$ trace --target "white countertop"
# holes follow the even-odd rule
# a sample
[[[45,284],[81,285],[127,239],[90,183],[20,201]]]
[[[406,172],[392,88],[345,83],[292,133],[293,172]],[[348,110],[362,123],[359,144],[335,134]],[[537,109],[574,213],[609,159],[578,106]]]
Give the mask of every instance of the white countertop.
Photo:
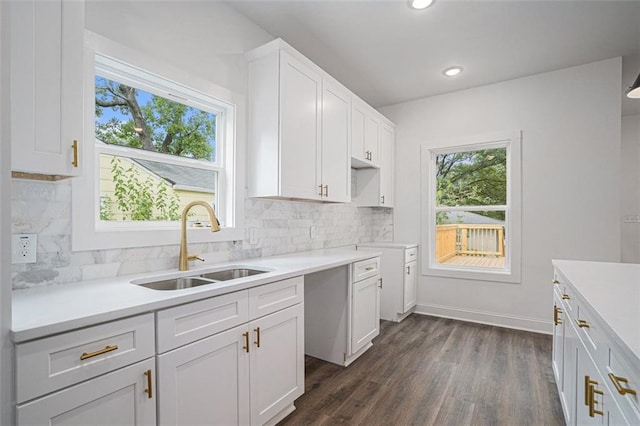
[[[640,264],[630,264],[580,261],[553,260],[553,263],[578,292],[593,308],[605,323],[610,327],[610,331],[619,344],[626,346],[640,359]]]
[[[380,242],[375,243],[367,243],[357,244],[357,247],[368,248],[398,248],[402,249],[402,248],[406,249],[410,248],[417,247],[418,243],[406,243]]]
[[[380,253],[344,248],[302,252],[279,256],[250,259],[241,261],[206,265],[183,272],[173,270],[81,282],[77,283],[20,290],[14,291],[12,297],[12,340],[17,343],[100,323],[169,307],[248,288],[267,283],[345,265],[361,260],[377,257]],[[186,289],[166,291],[153,290],[129,283],[132,280],[153,277],[159,279],[198,274],[206,270],[227,269],[231,266],[250,267],[270,271],[258,275]]]

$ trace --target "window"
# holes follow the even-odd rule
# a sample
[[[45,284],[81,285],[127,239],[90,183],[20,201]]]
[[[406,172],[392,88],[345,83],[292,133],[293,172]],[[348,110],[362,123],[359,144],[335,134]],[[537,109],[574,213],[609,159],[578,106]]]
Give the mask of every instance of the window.
[[[520,134],[477,137],[467,143],[458,145],[450,144],[437,148],[423,147],[423,180],[425,189],[423,208],[423,245],[425,272],[429,275],[498,281],[519,282],[520,272]]]
[[[239,96],[108,41],[95,37],[89,37],[96,43],[84,53],[88,56],[85,66],[85,104],[91,106],[87,109],[84,148],[84,174],[73,187],[73,250],[80,250],[178,244],[181,214],[185,205],[194,200],[202,200],[212,204],[223,231],[214,234],[209,231],[209,218],[204,209],[193,208],[187,217],[188,225],[194,229],[188,239],[194,242],[239,240],[243,238],[242,221],[243,206],[240,161],[241,149],[236,132],[241,117],[243,102]]]

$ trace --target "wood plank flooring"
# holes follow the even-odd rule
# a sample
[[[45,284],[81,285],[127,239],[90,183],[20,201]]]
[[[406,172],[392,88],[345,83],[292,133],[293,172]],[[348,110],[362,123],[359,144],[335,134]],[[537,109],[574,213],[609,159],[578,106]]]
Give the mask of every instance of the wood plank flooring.
[[[413,314],[399,324],[383,321],[380,335],[374,341],[374,346],[350,366],[345,368],[310,357],[306,357],[306,393],[296,401],[297,410],[283,420],[280,425],[488,425],[563,425],[564,421],[551,367],[551,336],[446,319]]]

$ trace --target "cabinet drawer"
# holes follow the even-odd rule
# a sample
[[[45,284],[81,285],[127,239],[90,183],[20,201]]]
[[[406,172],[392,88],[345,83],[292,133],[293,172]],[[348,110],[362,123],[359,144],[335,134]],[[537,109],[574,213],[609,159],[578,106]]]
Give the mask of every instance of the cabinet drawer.
[[[97,376],[144,359],[154,356],[154,328],[153,313],[134,317],[90,327],[50,337],[16,345],[17,402],[20,403],[50,392]]]
[[[356,262],[352,265],[352,272],[353,282],[357,282],[362,280],[379,274],[380,272],[380,257],[374,258]]]
[[[404,260],[406,264],[407,263],[417,260],[417,254],[418,250],[417,247],[412,247],[414,248],[409,248],[405,250],[405,256]]]
[[[576,317],[572,320],[578,331],[578,334],[596,364],[601,368],[606,364],[608,356],[608,339],[602,325],[595,317],[585,304],[577,304]]]
[[[605,374],[607,383],[616,401],[630,424],[640,424],[640,372],[638,371],[640,367],[633,369],[629,363],[617,354],[614,349],[609,349],[609,360]]]
[[[293,305],[303,302],[304,298],[304,278],[300,276],[256,287],[249,289],[249,316],[251,320],[280,310]]]
[[[248,321],[249,317],[248,290],[244,290],[199,301],[164,310],[157,312],[158,353],[162,353],[228,329]]]

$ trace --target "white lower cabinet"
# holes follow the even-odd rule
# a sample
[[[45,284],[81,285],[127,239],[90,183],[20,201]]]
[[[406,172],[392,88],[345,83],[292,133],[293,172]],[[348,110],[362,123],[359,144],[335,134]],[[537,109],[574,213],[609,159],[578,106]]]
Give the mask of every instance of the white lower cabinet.
[[[199,317],[218,318],[219,322],[238,317],[235,312],[245,312],[244,305],[249,306],[249,322],[215,334],[158,355],[159,424],[176,426],[198,424],[229,425],[260,425],[283,418],[294,409],[293,403],[304,391],[304,313],[302,276],[257,287],[236,293],[243,297],[232,297],[236,294],[221,296],[227,299],[221,304],[214,298],[198,302]],[[173,312],[183,319],[189,304],[159,312],[165,318],[171,318]],[[173,325],[170,330],[158,329],[159,335],[174,331]],[[165,321],[166,324],[174,324],[178,321]],[[211,314],[226,311],[225,315]]]
[[[630,351],[618,345],[609,334],[601,318],[586,300],[581,297],[577,288],[581,283],[570,283],[556,268],[554,283],[554,317],[552,365],[560,399],[567,425],[640,425],[637,394],[640,378],[638,363],[625,361],[634,358]],[[616,366],[617,376],[613,371],[612,365]]]
[[[352,324],[351,347],[352,352],[356,353],[371,342],[371,340],[379,334],[380,313],[379,294],[379,284],[380,280],[378,276],[374,276],[353,284],[352,297]]]
[[[139,426],[156,424],[156,403],[154,383],[155,379],[155,363],[152,358],[81,383],[32,401],[17,406],[17,425],[63,425],[67,426],[106,425],[132,425]]]

